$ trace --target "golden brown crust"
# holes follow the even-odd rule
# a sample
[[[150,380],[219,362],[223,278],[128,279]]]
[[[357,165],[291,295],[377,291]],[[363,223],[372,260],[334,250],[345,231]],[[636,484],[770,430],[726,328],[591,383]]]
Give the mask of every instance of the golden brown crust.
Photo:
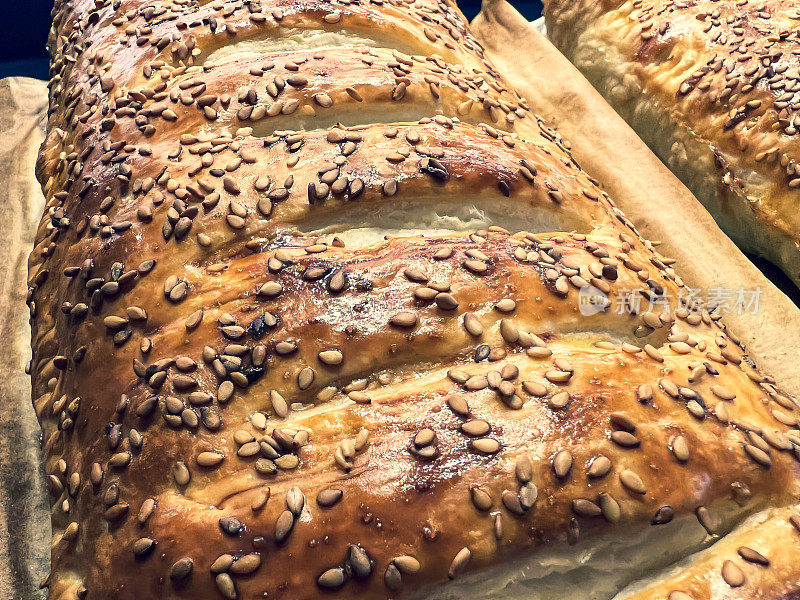
[[[112,49],[121,13],[162,26],[153,3],[102,4],[58,4],[55,67],[81,93],[53,84],[49,133],[37,167],[49,203],[30,262],[34,403],[42,425],[53,513],[53,570],[48,582],[51,598],[200,598],[435,597],[470,577],[493,576],[521,556],[537,560],[552,550],[567,555],[610,538],[621,545],[648,530],[676,532],[688,521],[695,530],[683,547],[663,549],[674,561],[759,509],[796,503],[800,408],[759,371],[714,313],[692,304],[678,276],[571,157],[566,148],[484,64],[480,70],[375,48],[371,65],[353,48],[265,55],[255,74],[240,60],[106,82],[81,57],[78,46],[91,40]],[[266,86],[285,80],[279,99],[310,107],[321,92],[335,101],[326,111],[358,101],[346,89],[366,81],[362,109],[386,121],[293,131],[293,113],[273,116],[271,126],[245,124],[240,111],[278,101]],[[449,15],[460,34],[450,59],[479,55],[458,14],[448,4],[353,7],[419,31],[418,12]],[[404,101],[427,117],[394,123]],[[89,63],[121,73],[122,58]],[[457,110],[464,100],[481,104],[476,112]],[[231,16],[254,5],[230,2]],[[408,97],[391,98],[400,78]],[[446,78],[435,95],[427,78]],[[336,30],[352,32],[355,25],[343,18]],[[212,9],[186,3],[186,14]]]
[[[800,46],[797,5],[787,1],[733,2],[704,1],[689,3],[646,1],[567,2],[547,1],[548,32],[552,40],[585,74],[663,160],[711,211],[724,230],[746,249],[764,255],[785,270],[795,281],[800,281],[800,224],[797,207],[800,191],[798,116],[795,96],[800,87]]]
[[[529,116],[527,109],[517,96],[497,83],[491,88],[485,82],[494,80],[487,73],[420,56],[411,56],[382,48],[343,48],[309,52],[273,53],[255,67],[249,59],[234,60],[201,69],[197,68],[164,80],[164,90],[155,95],[144,85],[140,94],[134,91],[116,105],[126,108],[113,116],[96,114],[87,119],[87,124],[110,128],[112,118],[116,139],[128,139],[139,131],[172,141],[189,131],[200,131],[208,125],[233,131],[249,126],[256,137],[266,137],[277,130],[322,129],[338,124],[351,125],[380,120],[410,120],[440,114],[474,123],[487,122],[506,130],[514,130],[515,121]],[[137,117],[147,116],[148,124],[137,122]]]
[[[446,2],[420,1],[416,2],[310,3],[297,0],[272,0],[268,2],[247,2],[227,0],[204,2],[167,3],[159,8],[146,0],[118,0],[99,4],[87,1],[60,3],[56,6],[51,40],[58,48],[67,38],[74,44],[74,30],[92,30],[92,45],[87,47],[78,41],[79,59],[72,64],[72,59],[64,55],[55,57],[53,68],[58,74],[56,81],[61,84],[98,79],[97,65],[103,65],[104,78],[110,84],[131,86],[163,68],[178,68],[203,63],[216,49],[238,42],[263,39],[285,39],[298,32],[343,32],[357,37],[356,44],[360,41],[409,53],[440,57],[450,62],[461,63],[469,68],[482,66],[482,49],[469,33],[458,10]]]

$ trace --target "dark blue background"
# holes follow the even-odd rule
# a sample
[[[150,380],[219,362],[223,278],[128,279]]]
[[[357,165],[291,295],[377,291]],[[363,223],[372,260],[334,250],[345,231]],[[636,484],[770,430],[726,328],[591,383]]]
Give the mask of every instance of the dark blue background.
[[[48,59],[45,47],[49,25],[52,0],[7,0],[8,3],[3,15],[4,21],[0,26],[0,78],[15,75],[23,75],[45,79],[48,75]],[[519,1],[511,0],[512,4],[524,15],[530,19],[537,18],[541,12],[541,2],[537,0],[525,0]],[[480,0],[457,0],[460,7],[470,21],[480,9]]]

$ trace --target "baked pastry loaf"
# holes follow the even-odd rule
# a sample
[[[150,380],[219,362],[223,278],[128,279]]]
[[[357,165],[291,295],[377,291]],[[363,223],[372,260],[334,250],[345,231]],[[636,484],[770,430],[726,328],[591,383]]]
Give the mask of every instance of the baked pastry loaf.
[[[717,598],[788,597],[799,592],[798,404],[758,370],[713,308],[694,305],[669,259],[659,254],[572,159],[565,144],[536,118],[487,62],[454,5],[426,0],[329,3],[99,1],[57,2],[51,44],[54,53],[49,130],[37,167],[48,203],[30,262],[33,400],[41,422],[53,517],[53,570],[46,583],[51,599],[258,598],[608,598],[655,573],[652,590],[630,589],[641,598]],[[683,558],[680,571],[658,574]]]
[[[601,2],[545,0],[545,12],[549,39],[573,62],[650,147],[710,211],[722,229],[744,250],[763,256],[781,268],[796,283],[800,283],[800,138],[797,93],[800,89],[798,21],[798,4],[776,0],[753,2],[705,0],[690,3],[656,0],[605,0]]]

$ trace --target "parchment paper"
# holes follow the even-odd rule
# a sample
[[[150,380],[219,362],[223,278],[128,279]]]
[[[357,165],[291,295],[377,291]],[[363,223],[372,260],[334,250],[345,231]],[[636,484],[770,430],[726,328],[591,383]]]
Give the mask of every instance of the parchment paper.
[[[34,175],[36,155],[43,136],[42,128],[47,104],[47,92],[45,82],[27,78],[0,79],[0,337],[3,347],[0,363],[0,597],[4,600],[40,600],[46,596],[38,587],[49,570],[50,516],[44,485],[40,447],[40,432],[30,398],[30,381],[24,370],[30,355],[30,336],[27,307],[25,303],[28,258],[45,201]]]
[[[757,314],[728,312],[724,318],[731,331],[738,335],[756,361],[787,392],[800,395],[800,310],[747,259],[718,227],[708,212],[646,146],[567,59],[530,23],[505,0],[484,0],[482,10],[472,23],[472,31],[483,45],[499,71],[529,102],[532,108],[570,142],[574,157],[588,173],[597,179],[646,238],[662,242],[659,251],[676,260],[675,269],[689,287],[704,289],[760,290]]]

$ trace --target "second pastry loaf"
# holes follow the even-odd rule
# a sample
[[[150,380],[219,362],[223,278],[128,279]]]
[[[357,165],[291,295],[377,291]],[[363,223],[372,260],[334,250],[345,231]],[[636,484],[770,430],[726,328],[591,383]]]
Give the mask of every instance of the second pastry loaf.
[[[745,2],[707,0],[689,3],[656,0],[639,1],[565,2],[550,0],[544,3],[549,37],[713,215],[722,229],[744,250],[765,257],[785,271],[796,283],[800,283],[800,150],[798,102],[800,87],[800,46],[797,3],[781,1]]]

